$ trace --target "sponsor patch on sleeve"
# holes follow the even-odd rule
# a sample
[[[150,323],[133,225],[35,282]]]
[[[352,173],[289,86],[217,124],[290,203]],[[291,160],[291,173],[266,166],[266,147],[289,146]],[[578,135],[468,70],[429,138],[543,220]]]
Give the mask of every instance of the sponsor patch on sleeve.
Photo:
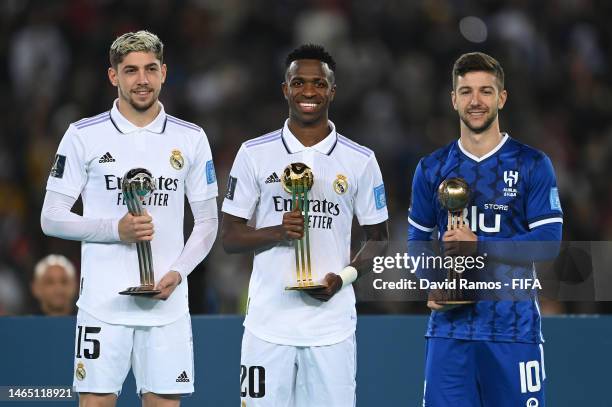
[[[233,200],[234,198],[235,189],[237,184],[237,178],[233,177],[230,174],[228,181],[227,187],[227,191],[225,197],[230,200]]]
[[[213,162],[214,161],[210,160],[206,162],[206,174],[207,184],[212,184],[212,183],[216,182],[216,176],[214,167]]]
[[[374,197],[375,201],[376,209],[381,209],[386,206],[386,199],[384,187],[384,183],[374,188]]]
[[[551,210],[561,210],[561,205],[559,196],[558,189],[557,187],[551,187],[549,197]]]
[[[56,154],[54,162],[50,172],[50,176],[53,177],[62,179],[65,171],[66,156],[58,154]]]

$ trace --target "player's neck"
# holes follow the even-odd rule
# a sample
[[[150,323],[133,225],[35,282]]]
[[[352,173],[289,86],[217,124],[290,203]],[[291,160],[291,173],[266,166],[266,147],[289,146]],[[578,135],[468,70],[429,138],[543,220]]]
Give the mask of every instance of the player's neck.
[[[327,118],[318,122],[311,124],[306,124],[300,123],[290,118],[288,122],[288,126],[293,135],[299,140],[301,144],[307,147],[315,145],[327,137],[331,130],[329,126]]]
[[[501,141],[503,137],[499,130],[499,125],[493,125],[485,131],[480,133],[476,133],[472,131],[463,124],[461,126],[461,145],[466,151],[475,156],[480,158],[480,157],[484,156],[493,150]]]
[[[151,123],[155,119],[159,113],[161,109],[160,103],[155,103],[145,111],[139,111],[133,108],[130,103],[119,98],[117,103],[117,107],[120,113],[131,123],[137,127],[144,127]]]

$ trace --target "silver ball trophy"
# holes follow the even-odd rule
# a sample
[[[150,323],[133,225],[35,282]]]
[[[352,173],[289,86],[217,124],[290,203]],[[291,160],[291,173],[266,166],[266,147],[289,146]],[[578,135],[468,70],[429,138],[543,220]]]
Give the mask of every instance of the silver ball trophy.
[[[142,201],[146,198],[150,196],[155,189],[155,179],[149,170],[142,168],[133,168],[126,173],[122,180],[122,192],[129,212],[134,216],[142,216],[144,212]],[[130,287],[118,293],[122,295],[145,296],[152,296],[160,293],[162,291],[154,289],[155,284],[151,246],[150,241],[140,241],[136,243],[140,275],[140,286]]]

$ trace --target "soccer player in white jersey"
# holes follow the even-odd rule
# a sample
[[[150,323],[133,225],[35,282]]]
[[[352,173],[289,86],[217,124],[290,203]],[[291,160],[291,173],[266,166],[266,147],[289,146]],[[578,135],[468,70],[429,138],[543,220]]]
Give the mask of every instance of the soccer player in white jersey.
[[[356,321],[355,298],[352,284],[359,275],[371,269],[372,258],[385,250],[388,241],[386,204],[382,176],[373,152],[339,134],[328,116],[329,105],[335,96],[335,61],[321,46],[304,44],[287,56],[285,79],[282,89],[289,108],[289,117],[281,129],[243,143],[232,166],[223,207],[222,237],[224,247],[228,253],[255,252],[242,345],[240,390],[243,406],[310,406],[343,407],[354,406],[356,362],[355,333]],[[326,287],[304,292],[284,290],[296,282],[295,259],[292,241],[304,236],[304,215],[299,207],[292,208],[292,196],[283,189],[280,178],[285,167],[298,161],[312,168],[314,183],[308,197],[308,218],[313,276]],[[351,226],[354,214],[365,231],[367,241],[355,258],[350,260]],[[254,228],[246,224],[253,217]]]
[[[119,91],[110,111],[71,124],[61,141],[49,179],[40,222],[46,235],[82,241],[82,262],[76,333],[74,386],[83,406],[114,406],[128,371],[132,368],[144,406],[179,406],[180,395],[194,392],[192,336],[187,294],[187,276],[210,250],[217,232],[216,181],[210,147],[205,133],[200,127],[166,114],[158,98],[167,70],[163,60],[163,45],[157,36],[147,31],[122,34],[111,45],[108,79]],[[121,178],[130,168],[144,167],[153,173],[156,191],[142,203],[147,211],[143,216],[133,216],[128,212],[121,190]],[[139,241],[150,241],[157,288],[162,292],[153,298],[118,295],[120,291],[140,284],[136,245]],[[194,216],[194,227],[185,245],[183,238],[184,198],[186,194]],[[80,194],[83,202],[83,217],[70,212],[71,208]]]

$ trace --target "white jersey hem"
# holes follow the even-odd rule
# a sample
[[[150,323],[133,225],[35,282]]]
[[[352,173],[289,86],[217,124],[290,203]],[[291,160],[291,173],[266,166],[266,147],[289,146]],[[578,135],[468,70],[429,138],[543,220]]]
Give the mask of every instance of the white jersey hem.
[[[369,225],[373,225],[377,224],[382,223],[388,220],[388,214],[385,210],[385,213],[380,215],[371,217],[361,218],[358,217],[358,223],[359,221],[360,226]]]
[[[327,346],[336,344],[344,341],[356,332],[356,325],[353,325],[350,329],[337,333],[323,337],[318,337],[313,339],[280,337],[263,332],[247,324],[246,319],[243,325],[246,330],[256,337],[264,341],[280,345],[309,347],[316,346]]]
[[[112,325],[137,326],[145,326],[149,327],[156,326],[164,326],[169,324],[175,322],[189,313],[188,308],[183,312],[166,316],[160,319],[159,315],[151,315],[149,318],[144,319],[137,317],[128,318],[110,317],[104,313],[100,313],[96,310],[91,308],[86,304],[82,304],[77,300],[77,307],[99,320]],[[154,312],[150,313],[154,314]]]

